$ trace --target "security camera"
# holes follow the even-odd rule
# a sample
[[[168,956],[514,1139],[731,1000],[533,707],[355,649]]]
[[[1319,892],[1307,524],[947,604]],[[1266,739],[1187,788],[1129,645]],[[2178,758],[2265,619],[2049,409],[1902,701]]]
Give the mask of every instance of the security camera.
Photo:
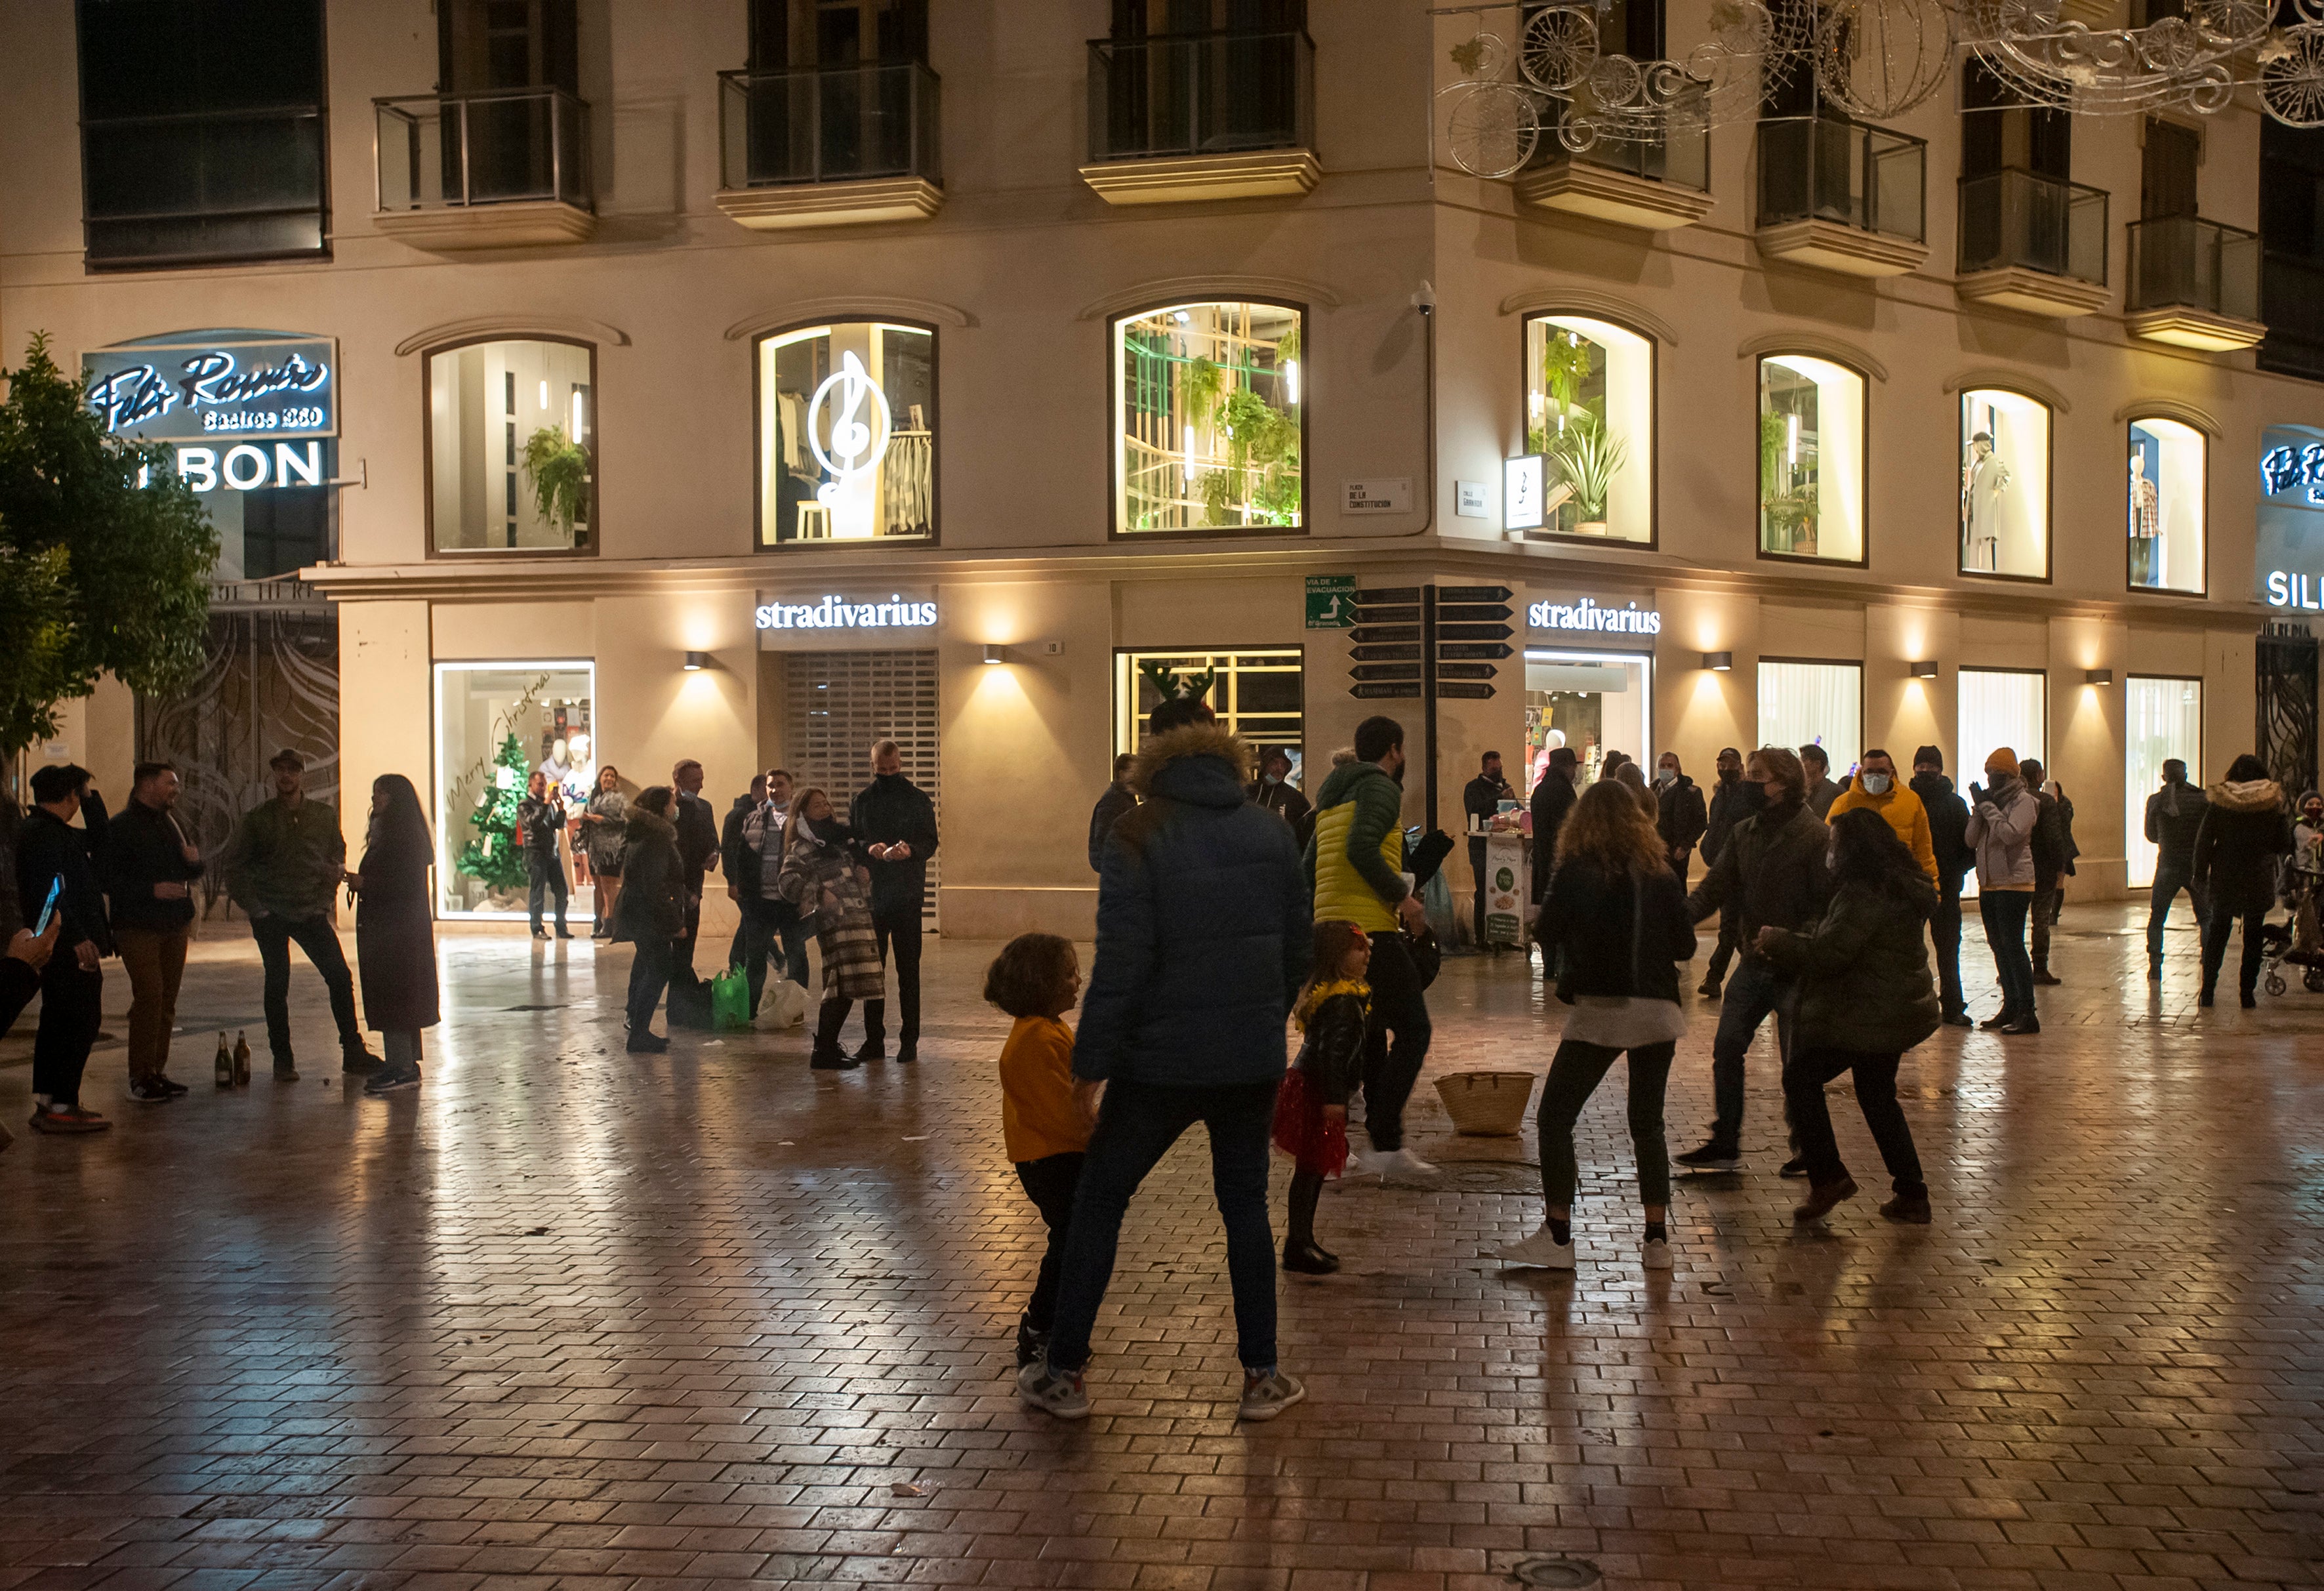
[[[1435,303],[1435,296],[1433,285],[1425,278],[1410,296],[1408,302],[1423,316],[1432,315]]]

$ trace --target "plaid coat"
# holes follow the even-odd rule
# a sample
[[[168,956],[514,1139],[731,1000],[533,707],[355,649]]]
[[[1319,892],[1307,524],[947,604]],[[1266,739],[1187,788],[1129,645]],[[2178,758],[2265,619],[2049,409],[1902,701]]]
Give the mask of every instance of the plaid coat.
[[[815,930],[821,951],[824,999],[878,1000],[884,996],[883,969],[872,923],[869,889],[863,882],[851,837],[826,842],[801,822],[788,837],[776,892],[798,908],[803,920]]]

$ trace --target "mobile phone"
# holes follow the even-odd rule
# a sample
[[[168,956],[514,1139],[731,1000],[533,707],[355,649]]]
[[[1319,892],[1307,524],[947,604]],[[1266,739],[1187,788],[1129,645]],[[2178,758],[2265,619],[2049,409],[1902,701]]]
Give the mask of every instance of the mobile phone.
[[[61,874],[52,881],[32,931],[36,938],[45,934],[49,926],[60,896],[61,889]]]

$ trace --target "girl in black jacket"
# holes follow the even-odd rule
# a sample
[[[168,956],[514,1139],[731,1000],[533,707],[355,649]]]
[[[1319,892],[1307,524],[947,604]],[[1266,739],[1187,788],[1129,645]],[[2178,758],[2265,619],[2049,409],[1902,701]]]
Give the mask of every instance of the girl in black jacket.
[[[1545,1207],[1544,1229],[1500,1251],[1502,1263],[1571,1271],[1576,1262],[1569,1219],[1578,1179],[1572,1132],[1581,1109],[1619,1055],[1628,1054],[1628,1120],[1637,1163],[1645,1224],[1642,1263],[1649,1270],[1671,1266],[1665,1220],[1671,1175],[1664,1126],[1664,1095],[1675,1046],[1686,1025],[1675,962],[1691,959],[1697,947],[1683,893],[1655,825],[1626,786],[1602,779],[1583,793],[1560,833],[1554,868],[1536,930],[1545,945],[1556,947],[1562,972],[1556,993],[1572,1009],[1544,1088],[1537,1120]]]
[[[1292,1013],[1305,1037],[1278,1096],[1274,1129],[1275,1144],[1295,1159],[1296,1168],[1288,1190],[1288,1226],[1281,1262],[1286,1272],[1325,1275],[1338,1270],[1338,1258],[1314,1243],[1312,1222],[1323,1179],[1340,1174],[1349,1156],[1345,1128],[1347,1103],[1360,1078],[1368,1025],[1370,942],[1362,930],[1344,920],[1325,920],[1314,924],[1312,970]]]
[[[2283,791],[2256,756],[2246,753],[2234,759],[2224,781],[2206,791],[2207,803],[2193,846],[2192,892],[2200,901],[2208,898],[2209,912],[2202,924],[2202,976],[2198,1004],[2210,1007],[2229,938],[2238,919],[2245,925],[2239,975],[2241,1005],[2253,1008],[2263,955],[2263,928],[2275,898],[2278,859],[2292,850],[2292,824]]]

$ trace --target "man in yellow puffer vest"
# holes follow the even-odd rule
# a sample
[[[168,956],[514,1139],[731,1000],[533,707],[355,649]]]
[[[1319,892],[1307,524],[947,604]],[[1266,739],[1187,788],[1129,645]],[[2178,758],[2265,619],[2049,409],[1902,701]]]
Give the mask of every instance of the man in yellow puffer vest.
[[[1403,1146],[1402,1115],[1425,1058],[1433,1030],[1409,937],[1425,922],[1404,862],[1401,774],[1405,766],[1404,727],[1391,717],[1373,717],[1357,726],[1354,762],[1333,771],[1317,795],[1314,828],[1304,863],[1314,893],[1314,918],[1352,921],[1371,938],[1371,1017],[1364,1060],[1365,1123],[1372,1153],[1355,1157],[1361,1169],[1381,1175],[1426,1173],[1437,1169]]]

